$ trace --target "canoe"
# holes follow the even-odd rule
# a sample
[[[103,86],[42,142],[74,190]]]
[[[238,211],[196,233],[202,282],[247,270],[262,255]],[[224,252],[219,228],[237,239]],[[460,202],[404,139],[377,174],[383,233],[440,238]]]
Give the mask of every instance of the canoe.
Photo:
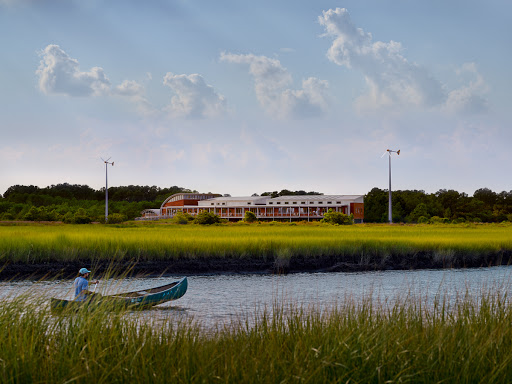
[[[76,307],[104,304],[110,304],[115,307],[134,309],[151,307],[165,302],[180,299],[186,292],[189,284],[186,277],[178,281],[173,282],[169,284],[149,289],[130,292],[111,295],[107,295],[91,294],[87,300],[81,301],[68,300],[51,298],[51,309],[56,310],[62,310],[66,308]]]

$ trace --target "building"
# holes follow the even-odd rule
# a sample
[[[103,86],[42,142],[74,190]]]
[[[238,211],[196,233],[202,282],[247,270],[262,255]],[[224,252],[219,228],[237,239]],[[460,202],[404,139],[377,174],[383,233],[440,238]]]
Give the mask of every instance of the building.
[[[364,195],[305,195],[283,196],[272,198],[268,196],[233,197],[223,197],[217,194],[179,193],[167,198],[162,204],[159,210],[143,210],[141,219],[155,219],[172,218],[176,213],[181,212],[196,215],[202,211],[211,212],[223,218],[234,221],[243,220],[246,211],[250,211],[256,214],[257,218],[261,220],[300,221],[314,221],[322,219],[324,214],[330,209],[336,212],[341,212],[348,215],[353,214],[355,223],[361,223],[364,219]]]

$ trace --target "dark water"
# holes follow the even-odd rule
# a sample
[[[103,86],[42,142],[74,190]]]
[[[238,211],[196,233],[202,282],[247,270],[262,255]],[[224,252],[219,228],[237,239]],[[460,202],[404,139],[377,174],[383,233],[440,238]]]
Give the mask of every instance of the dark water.
[[[326,308],[342,303],[349,299],[357,303],[369,298],[373,301],[390,305],[397,300],[420,300],[425,303],[432,303],[436,297],[444,297],[450,301],[467,292],[476,299],[485,292],[512,294],[512,267],[503,266],[490,268],[449,270],[391,271],[352,273],[307,273],[284,275],[209,275],[188,276],[189,287],[186,295],[179,300],[160,305],[154,309],[142,312],[142,316],[146,316],[156,320],[170,320],[197,321],[207,326],[226,323],[241,316],[251,316],[256,312],[266,308],[271,311],[274,304],[282,305],[293,304]],[[29,293],[35,297],[41,297],[41,305],[47,305],[50,297],[65,298],[72,299],[72,280],[58,280],[54,281],[21,281],[0,283],[0,298],[6,299],[22,293]],[[178,279],[183,276],[160,278],[135,278],[101,281],[96,291],[104,294],[143,289],[159,286]]]

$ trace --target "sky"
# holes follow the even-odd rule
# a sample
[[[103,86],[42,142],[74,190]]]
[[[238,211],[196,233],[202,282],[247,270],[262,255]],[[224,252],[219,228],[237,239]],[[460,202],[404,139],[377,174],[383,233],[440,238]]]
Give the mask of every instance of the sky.
[[[414,189],[433,193],[441,189],[452,189],[472,195],[476,189],[486,187],[498,192],[512,190],[511,174],[512,158],[512,77],[509,70],[512,59],[512,3],[504,0],[348,0],[344,1],[306,0],[151,0],[0,0],[0,194],[13,184],[45,186],[61,183],[86,184],[98,190],[105,186],[105,158],[115,162],[108,169],[109,186],[133,185],[180,186],[193,190],[242,196],[283,189],[317,191],[327,194],[365,194],[373,188],[387,189],[389,160],[385,150],[400,150],[400,155],[392,154],[392,189]]]

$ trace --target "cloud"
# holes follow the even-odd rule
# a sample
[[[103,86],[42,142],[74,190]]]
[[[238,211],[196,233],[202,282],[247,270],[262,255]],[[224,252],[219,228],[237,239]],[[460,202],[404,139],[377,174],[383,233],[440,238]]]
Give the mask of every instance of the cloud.
[[[5,147],[0,147],[0,160],[1,160],[8,163],[17,160],[21,159],[25,153],[21,150],[17,149],[10,146],[3,146]]]
[[[90,71],[86,72],[81,71],[78,60],[72,58],[63,50],[57,45],[49,45],[39,53],[42,59],[36,73],[39,77],[39,89],[46,94],[61,94],[74,97],[113,96],[124,97],[136,104],[139,112],[146,115],[156,113],[154,107],[144,98],[145,90],[144,86],[133,80],[124,80],[120,85],[112,86],[103,69],[99,67],[93,67]]]
[[[313,77],[303,80],[302,85],[302,89],[298,90],[290,89],[293,83],[292,78],[287,69],[282,66],[279,60],[273,59],[263,56],[258,56],[251,54],[240,55],[228,53],[222,53],[220,59],[225,62],[248,65],[249,67],[249,73],[253,76],[255,83],[255,91],[257,99],[268,114],[282,118],[287,117],[297,118],[315,116],[327,109],[328,103],[328,82]]]
[[[356,106],[363,110],[372,109],[408,109],[412,107],[429,107],[444,108],[447,103],[450,110],[471,110],[480,109],[482,102],[475,95],[476,87],[472,86],[463,88],[447,93],[443,84],[432,76],[424,67],[409,61],[402,55],[402,47],[399,42],[391,41],[387,43],[380,41],[373,41],[372,35],[354,25],[347,10],[343,8],[338,8],[324,11],[318,22],[326,29],[326,36],[333,38],[333,42],[327,53],[328,59],[338,65],[358,70],[364,75],[368,88],[368,93],[360,97],[356,102]]]
[[[448,98],[444,107],[445,111],[453,113],[480,113],[488,111],[488,104],[486,99],[482,95],[488,93],[488,87],[483,78],[478,72],[475,63],[465,63],[457,73],[461,78],[468,74],[471,78],[468,85],[452,91],[448,93]]]
[[[101,67],[93,67],[90,71],[86,72],[80,71],[79,64],[77,60],[70,57],[57,45],[51,45],[47,46],[40,54],[42,58],[40,65],[36,73],[39,77],[39,87],[41,91],[47,94],[63,94],[78,97],[103,95],[109,93],[111,84]]]
[[[170,105],[166,109],[173,117],[200,118],[215,117],[220,116],[226,112],[226,101],[224,97],[216,92],[212,86],[207,84],[201,75],[197,74],[184,75],[186,74],[177,75],[169,72],[164,77],[163,84],[169,87],[176,95],[172,97]]]

